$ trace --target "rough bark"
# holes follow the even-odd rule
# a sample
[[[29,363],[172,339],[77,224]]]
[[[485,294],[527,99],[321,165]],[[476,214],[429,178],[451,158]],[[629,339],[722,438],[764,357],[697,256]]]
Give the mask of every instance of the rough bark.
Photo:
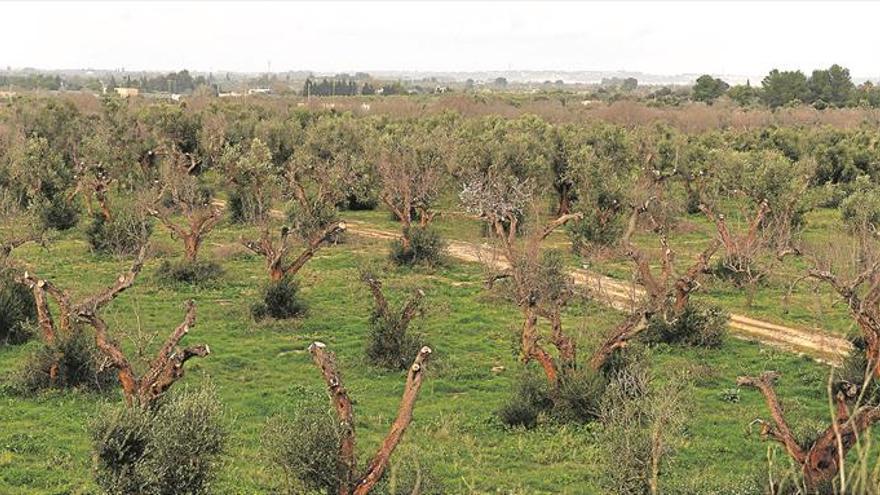
[[[169,336],[150,363],[147,371],[138,377],[118,343],[109,337],[106,323],[94,313],[85,313],[80,316],[95,328],[96,345],[108,359],[117,372],[127,405],[150,407],[177,381],[184,376],[184,363],[194,357],[204,357],[211,353],[208,345],[199,345],[183,348],[177,347],[181,340],[195,324],[195,304],[189,300],[186,304],[186,313],[183,321]]]
[[[132,285],[142,268],[146,254],[146,245],[141,247],[136,259],[128,271],[118,277],[114,284],[76,304],[72,303],[69,294],[49,281],[26,272],[17,280],[32,289],[36,305],[38,320],[43,340],[46,345],[52,346],[60,339],[70,338],[71,334],[75,331],[73,324],[74,320],[88,320],[88,315],[94,315],[103,307]],[[50,365],[49,370],[50,381],[54,383],[57,377],[61,357],[59,354]],[[54,299],[59,308],[59,320],[56,324],[49,306],[49,296]]]
[[[408,371],[407,378],[397,415],[380,447],[371,459],[362,475],[357,475],[357,469],[352,402],[341,380],[334,355],[326,349],[326,345],[320,342],[315,342],[308,348],[316,365],[320,370],[326,384],[343,430],[339,451],[340,459],[340,484],[337,494],[342,495],[366,495],[375,487],[387,467],[392,455],[412,420],[414,406],[424,378],[424,367],[432,352],[429,347],[422,347]]]
[[[880,418],[880,406],[861,406],[851,416],[845,402],[854,397],[840,390],[835,397],[837,413],[830,426],[824,430],[810,446],[803,446],[798,443],[786,421],[783,409],[775,391],[774,382],[780,373],[770,371],[757,377],[745,376],[738,378],[737,385],[756,388],[763,394],[773,423],[762,420],[757,420],[761,427],[761,438],[782,444],[790,457],[801,466],[805,484],[809,491],[838,476],[840,468],[839,462],[855,444],[859,436],[873,426]]]
[[[168,228],[174,238],[182,240],[184,247],[184,255],[187,262],[192,263],[196,262],[201,244],[205,236],[215,228],[222,218],[222,209],[212,206],[193,208],[184,213],[187,225],[183,227],[174,222],[172,218],[172,212],[166,210],[152,209],[148,210],[149,214],[157,219]]]

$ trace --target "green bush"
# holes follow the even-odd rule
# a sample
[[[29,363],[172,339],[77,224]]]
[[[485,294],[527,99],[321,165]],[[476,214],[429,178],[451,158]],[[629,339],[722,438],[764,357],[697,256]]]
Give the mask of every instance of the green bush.
[[[145,408],[124,406],[97,418],[92,426],[92,439],[95,462],[95,482],[108,494],[126,495],[135,493],[145,495],[203,494],[210,493],[211,484],[218,470],[227,435],[221,423],[223,411],[212,388],[208,387],[197,391],[186,390],[169,395],[155,408]]]
[[[339,483],[339,449],[341,434],[339,422],[334,413],[326,408],[309,405],[296,408],[296,414],[292,419],[273,417],[268,422],[262,438],[263,449],[269,461],[283,472],[288,483],[287,489],[288,493],[302,493],[308,491],[323,493],[336,493]]]
[[[94,251],[120,256],[133,254],[137,252],[144,243],[146,243],[152,232],[152,225],[143,214],[136,212],[132,207],[118,208],[114,215],[108,222],[101,213],[96,213],[87,229],[86,234],[90,245]]]
[[[42,344],[27,357],[14,378],[15,388],[22,392],[29,394],[49,389],[79,389],[93,391],[102,391],[112,388],[116,382],[116,373],[111,369],[104,369],[101,364],[103,359],[89,335],[80,331],[73,331],[71,335],[59,337],[52,345]],[[55,379],[51,378],[51,370],[57,362],[57,369]]]
[[[540,414],[551,408],[552,404],[546,379],[538,374],[529,370],[524,370],[514,387],[513,393],[497,412],[502,423],[510,427],[519,427],[532,428],[537,425]]]
[[[619,214],[614,213],[603,222],[599,216],[601,212],[594,209],[588,209],[584,212],[584,218],[568,225],[568,232],[575,252],[580,252],[584,250],[588,250],[593,246],[612,246],[620,239],[624,232],[625,226],[623,219]]]
[[[293,277],[285,277],[280,280],[270,282],[263,287],[260,301],[252,305],[251,312],[254,319],[258,321],[268,317],[279,319],[297,318],[305,315],[308,309],[306,304],[299,298],[299,285]]]
[[[727,333],[727,323],[730,315],[718,306],[690,302],[681,314],[671,322],[666,321],[662,314],[657,314],[648,322],[648,327],[642,335],[643,340],[651,344],[664,343],[674,345],[683,345],[696,347],[717,348],[721,346]]]
[[[30,333],[28,323],[36,320],[36,306],[32,292],[25,286],[16,282],[10,272],[0,268],[0,344],[19,344],[29,339]]]
[[[601,374],[588,369],[568,370],[560,375],[558,388],[553,398],[552,417],[556,420],[563,423],[585,423],[597,419],[600,402],[607,384],[605,377]]]
[[[74,203],[66,200],[59,195],[51,198],[47,198],[36,204],[37,211],[42,225],[44,228],[62,231],[68,230],[76,226],[79,219],[79,207]]]
[[[236,187],[230,192],[228,204],[230,218],[232,222],[241,224],[257,222],[265,217],[267,213],[261,203],[248,188],[240,187]],[[271,198],[265,198],[264,199],[271,200]],[[272,201],[267,201],[267,204]]]
[[[420,265],[436,266],[442,262],[446,247],[446,243],[435,229],[428,227],[413,226],[406,229],[403,234],[410,242],[410,246],[406,249],[402,240],[396,240],[392,242],[390,258],[395,264],[405,266]]]
[[[224,273],[222,268],[217,262],[199,260],[194,262],[190,262],[185,260],[175,261],[164,260],[156,272],[159,280],[168,283],[202,284],[219,278]]]

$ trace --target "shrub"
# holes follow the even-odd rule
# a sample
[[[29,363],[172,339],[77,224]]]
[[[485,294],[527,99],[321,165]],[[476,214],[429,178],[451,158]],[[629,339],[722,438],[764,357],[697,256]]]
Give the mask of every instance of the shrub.
[[[321,493],[335,493],[340,482],[338,468],[341,433],[338,420],[334,414],[325,408],[310,405],[296,408],[296,415],[291,419],[272,417],[268,422],[262,438],[263,448],[270,462],[282,470],[288,483],[287,489],[288,493],[301,493],[305,491],[313,491]]]
[[[157,275],[160,280],[169,283],[201,284],[218,278],[224,273],[222,268],[217,262],[199,260],[194,262],[190,262],[185,260],[175,261],[164,260],[157,270]]]
[[[285,277],[280,280],[270,282],[263,287],[260,301],[251,306],[251,314],[256,321],[269,317],[277,319],[284,319],[300,317],[307,313],[307,305],[299,298],[299,285],[293,277]]]
[[[221,423],[223,411],[212,388],[208,387],[195,391],[186,390],[168,396],[154,409],[124,406],[106,415],[99,416],[92,426],[92,439],[96,465],[95,480],[106,493],[124,495],[135,493],[147,495],[198,494],[210,493],[210,486],[219,467],[219,461],[226,439],[226,433]]]
[[[53,229],[61,231],[68,230],[76,226],[79,218],[79,209],[76,204],[65,200],[60,195],[55,197],[45,199],[38,203],[36,207],[42,226],[48,229]]]
[[[447,245],[440,235],[433,228],[427,227],[413,226],[404,230],[403,234],[410,242],[409,248],[405,248],[402,240],[396,240],[392,242],[390,258],[395,264],[410,266],[420,264],[431,266],[440,265]]]
[[[143,214],[137,212],[131,207],[117,209],[116,214],[108,222],[101,213],[95,214],[86,232],[87,237],[92,249],[98,252],[120,256],[136,253],[152,234],[152,225]]]
[[[558,385],[556,391],[550,390],[545,377],[537,373],[526,371],[520,377],[511,396],[498,412],[500,420],[507,426],[531,428],[535,427],[541,414],[546,414],[549,418],[562,423],[584,423],[597,419],[599,412],[599,406],[608,380],[601,374],[589,370],[572,369],[560,374]]]
[[[371,323],[366,352],[368,360],[373,365],[393,370],[403,370],[409,366],[413,358],[425,344],[423,336],[409,329],[410,322],[403,321],[403,309],[398,310],[374,311],[371,318]],[[422,309],[417,307],[417,312]]]
[[[696,347],[717,348],[722,345],[727,332],[727,323],[730,316],[721,308],[714,305],[707,305],[690,302],[681,314],[672,322],[667,322],[661,314],[657,314],[648,322],[648,327],[643,334],[643,339],[650,344],[665,343],[673,345],[683,345]]]
[[[236,187],[230,193],[228,204],[229,209],[230,219],[235,223],[253,223],[263,219],[267,213],[266,209],[261,202],[259,198],[255,197],[253,192],[244,187]],[[269,200],[272,198],[264,198]]]
[[[347,210],[354,211],[360,211],[375,210],[378,205],[378,200],[374,194],[366,194],[368,193],[359,194],[351,193],[346,198],[342,207]]]
[[[617,214],[613,214],[606,220],[599,219],[602,212],[593,209],[585,209],[584,218],[569,225],[568,230],[574,252],[588,251],[592,245],[605,246],[613,246],[623,234],[625,226],[622,218]]]
[[[28,322],[36,320],[36,307],[32,292],[26,287],[16,282],[9,271],[0,268],[0,344],[17,344],[26,341],[30,336]]]
[[[540,414],[553,406],[550,399],[548,386],[545,378],[529,370],[524,370],[514,387],[513,393],[508,400],[498,411],[499,419],[506,425],[510,427],[519,427],[532,428],[536,426]]]
[[[600,373],[593,372],[588,369],[579,369],[577,370],[570,370],[560,375],[558,388],[553,399],[552,416],[558,421],[566,423],[572,422],[579,423],[585,423],[598,418],[599,405],[607,384],[605,377]]]
[[[113,387],[117,377],[112,369],[104,369],[101,365],[103,360],[89,335],[80,331],[74,331],[70,335],[62,337],[52,344],[42,344],[27,358],[15,377],[16,388],[25,393],[33,393],[51,388],[62,389],[80,389],[94,391],[102,391]],[[56,377],[52,379],[52,367],[57,364]]]

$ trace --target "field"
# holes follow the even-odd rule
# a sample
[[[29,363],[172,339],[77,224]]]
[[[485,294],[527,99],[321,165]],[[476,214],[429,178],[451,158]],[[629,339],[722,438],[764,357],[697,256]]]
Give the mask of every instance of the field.
[[[247,312],[263,276],[262,260],[235,247],[241,229],[225,225],[209,238],[207,251],[222,259],[226,274],[208,287],[166,286],[154,279],[156,260],[149,262],[138,284],[111,305],[105,319],[130,336],[169,331],[182,317],[181,301],[191,297],[198,303],[198,322],[187,341],[209,343],[214,354],[191,364],[183,386],[211,381],[218,390],[232,435],[215,493],[263,493],[279,489],[281,475],[262,460],[259,439],[269,416],[289,413],[295,398],[321,396],[322,382],[305,348],[318,339],[338,354],[344,377],[354,399],[359,448],[365,455],[375,449],[394,414],[404,375],[378,371],[363,361],[370,302],[367,288],[357,281],[358,266],[369,262],[385,265],[390,292],[398,297],[417,287],[425,290],[430,307],[422,328],[436,353],[415,411],[415,419],[397,455],[413,456],[441,477],[449,493],[603,493],[602,451],[596,440],[596,425],[574,426],[548,424],[534,430],[508,430],[494,417],[519,371],[512,337],[519,322],[515,305],[483,287],[484,268],[450,259],[443,268],[394,269],[386,261],[387,242],[348,235],[344,243],[323,250],[303,271],[304,296],[310,307],[307,318],[290,322],[254,323]],[[774,369],[784,373],[779,389],[792,415],[805,420],[821,421],[828,416],[822,386],[830,369],[811,360],[729,337],[718,350],[690,350],[661,346],[652,352],[653,371],[662,379],[680,367],[693,367],[698,377],[685,443],[662,479],[671,492],[750,493],[766,475],[768,448],[756,435],[746,436],[749,422],[763,409],[760,394],[744,390],[725,400],[738,375]],[[88,422],[119,401],[115,393],[100,396],[86,393],[50,392],[29,400],[4,393],[0,410],[0,493],[93,493],[96,489],[90,478],[91,461]],[[98,288],[124,269],[127,261],[91,254],[80,232],[65,232],[47,251],[35,246],[21,249],[16,255],[59,284],[84,294]],[[622,316],[596,302],[580,301],[567,311],[564,318],[586,347]],[[0,349],[0,369],[14,370],[35,344]],[[475,224],[450,219],[441,224],[449,238],[473,236]],[[352,213],[350,218],[380,228],[394,228],[383,220],[387,213]],[[178,246],[162,232],[153,238],[154,250],[175,255]],[[790,321],[768,297],[752,306],[769,316]],[[742,306],[736,294],[710,291],[707,296],[738,309]],[[846,326],[829,324],[828,330],[843,332]]]

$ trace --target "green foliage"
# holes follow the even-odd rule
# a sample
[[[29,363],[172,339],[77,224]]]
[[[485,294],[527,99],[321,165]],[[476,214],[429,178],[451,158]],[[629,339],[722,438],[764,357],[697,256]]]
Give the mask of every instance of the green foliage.
[[[553,403],[549,396],[549,390],[546,379],[531,370],[527,369],[521,373],[510,397],[497,412],[502,423],[510,427],[519,427],[532,428],[538,425],[539,414],[551,408]]]
[[[435,229],[430,227],[412,226],[404,230],[403,235],[409,242],[409,247],[401,240],[392,241],[390,258],[395,264],[408,266],[419,265],[436,266],[442,263],[446,248],[446,242]]]
[[[790,104],[793,102],[800,102],[809,101],[810,97],[810,91],[808,87],[806,75],[799,71],[781,71],[774,69],[762,80],[763,98],[766,104],[772,108],[778,107]]]
[[[77,204],[69,201],[61,197],[44,198],[35,203],[34,207],[38,213],[42,226],[47,229],[54,229],[59,231],[63,231],[71,229],[76,226],[79,219],[79,208]]]
[[[75,331],[68,335],[60,335],[53,344],[42,343],[30,353],[13,378],[15,389],[25,394],[31,394],[50,389],[79,389],[89,391],[104,391],[115,385],[116,377],[113,371],[102,366],[103,357],[95,346],[93,340],[86,332]]]
[[[839,208],[841,217],[846,228],[852,233],[858,235],[872,235],[880,225],[880,192],[867,176],[860,176],[854,183],[853,192],[842,201]]]
[[[0,264],[0,344],[19,344],[29,339],[31,335],[29,323],[36,321],[36,307],[33,294],[27,287],[15,281],[12,271],[4,268]]]
[[[99,212],[94,215],[92,222],[87,228],[86,233],[89,243],[94,251],[118,256],[134,254],[146,243],[152,232],[152,224],[145,215],[133,206],[124,206],[115,209],[113,215],[109,221]]]
[[[585,423],[598,418],[600,404],[607,382],[603,375],[587,369],[576,369],[564,370],[560,375],[556,390],[551,390],[545,377],[528,368],[520,375],[511,395],[497,412],[499,418],[504,425],[511,427],[535,428],[542,414],[549,419],[561,423]]]
[[[814,70],[808,81],[808,85],[811,95],[811,100],[818,109],[820,107],[815,104],[821,101],[826,105],[830,105],[836,107],[843,107],[848,103],[855,88],[850,76],[850,71],[834,63],[829,69],[823,70]]]
[[[192,391],[188,389],[173,393],[156,408],[122,406],[99,416],[92,424],[92,439],[95,462],[95,482],[108,494],[128,495],[134,493],[149,495],[203,494],[212,493],[211,485],[218,472],[227,434],[222,424],[223,410],[211,386]]]
[[[661,314],[655,314],[648,323],[648,327],[642,334],[642,339],[651,344],[663,343],[675,345],[676,344],[696,347],[717,348],[722,345],[727,334],[728,313],[718,306],[694,302],[690,302],[680,314],[670,322]]]
[[[714,101],[725,93],[729,88],[729,84],[722,80],[708,75],[701,75],[697,80],[692,90],[694,100],[704,102],[711,105]]]
[[[198,260],[193,262],[185,260],[164,260],[157,269],[157,278],[164,283],[203,284],[213,281],[221,277],[224,272],[223,268],[217,263],[213,261],[203,260]]]
[[[251,315],[257,321],[268,317],[279,319],[297,318],[305,315],[308,308],[304,301],[300,298],[298,282],[292,277],[285,277],[278,281],[271,281],[263,287],[260,300],[251,306]]]
[[[315,491],[321,493],[335,493],[340,481],[338,468],[339,464],[339,447],[342,434],[339,423],[333,412],[326,408],[302,403],[292,418],[274,417],[269,419],[262,437],[263,450],[269,461],[283,472],[288,485],[286,488],[288,493],[301,493],[305,491]]]
[[[366,355],[369,362],[376,366],[393,370],[402,370],[408,367],[421,348],[425,345],[423,336],[415,330],[410,328],[411,322],[403,320],[402,308],[389,307],[384,313],[375,308],[370,319],[370,328],[367,340]],[[422,310],[420,301],[415,303],[418,307],[414,311],[421,314]]]
[[[271,205],[280,190],[280,174],[276,167],[271,153],[267,145],[256,137],[245,149],[239,144],[228,146],[224,149],[221,159],[226,180],[230,182],[231,188],[228,205],[231,219],[238,223],[250,223],[264,220],[268,214]]]

